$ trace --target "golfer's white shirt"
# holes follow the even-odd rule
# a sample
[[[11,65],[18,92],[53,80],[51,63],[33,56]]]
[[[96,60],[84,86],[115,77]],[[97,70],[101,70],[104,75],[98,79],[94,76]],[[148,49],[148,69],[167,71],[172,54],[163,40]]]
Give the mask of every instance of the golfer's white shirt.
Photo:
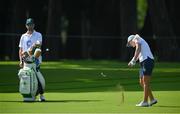
[[[142,62],[149,57],[149,58],[154,59],[153,55],[148,44],[143,38],[139,37],[134,39],[133,40],[139,44],[140,44],[141,48],[141,51],[138,57],[139,58],[139,62]]]
[[[28,51],[28,50],[32,45],[38,41],[40,41],[42,44],[42,37],[41,33],[37,32],[36,33],[35,29],[31,35],[26,33],[24,33],[21,37],[19,44],[19,47],[23,49],[22,50],[23,52]],[[41,64],[42,58],[41,56],[39,59]]]

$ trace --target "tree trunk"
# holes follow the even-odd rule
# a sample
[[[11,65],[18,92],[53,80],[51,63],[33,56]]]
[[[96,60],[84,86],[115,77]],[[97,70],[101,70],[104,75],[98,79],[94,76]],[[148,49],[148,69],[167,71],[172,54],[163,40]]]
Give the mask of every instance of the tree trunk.
[[[177,47],[176,38],[173,29],[171,21],[169,17],[169,16],[166,5],[165,0],[148,0],[149,12],[151,16],[152,25],[153,27],[153,32],[156,39],[157,37],[157,45],[158,59],[161,60],[172,60],[172,56],[174,56],[176,55],[177,51]],[[175,56],[174,60],[177,58]]]
[[[114,55],[114,57],[120,55],[116,53],[118,53],[119,49],[114,47],[118,47],[119,44],[116,43],[121,40],[120,39],[115,39],[118,38],[113,36],[119,36],[119,14],[118,7],[119,9],[119,0],[96,0],[94,3],[94,5],[92,13],[93,14],[91,20],[91,29],[92,33],[90,33],[94,36],[97,36],[97,38],[93,38],[92,41],[92,45],[93,55],[92,53],[93,58],[102,59],[111,59]]]
[[[47,59],[49,59],[58,60],[60,57],[61,41],[60,36],[61,38],[61,29],[60,25],[61,23],[62,7],[62,0],[49,0],[48,12],[47,29],[46,31],[47,37],[45,40],[45,45],[50,49],[49,54],[47,57]]]
[[[81,29],[82,43],[82,58],[86,59],[90,59],[91,58],[91,54],[92,50],[91,40],[89,36],[90,36],[90,28],[91,30],[90,24],[90,20],[88,19],[86,13],[84,12],[86,11],[82,12],[81,17]]]
[[[149,12],[149,8],[146,12],[145,20],[144,21],[144,25],[142,29],[140,31],[141,38],[142,36],[148,43],[154,56],[158,55],[157,54],[157,50],[156,41],[157,40],[153,39],[153,32],[152,28],[153,30],[152,25],[151,18]]]
[[[5,54],[9,56],[11,60],[16,60],[20,57],[18,55],[19,45],[18,47],[19,43],[19,42],[21,35],[18,35],[26,32],[25,23],[27,16],[26,18],[27,10],[25,6],[24,7],[25,1],[23,0],[17,0],[13,1],[10,1],[12,2],[8,4],[13,8],[9,11],[13,14],[10,16],[9,17],[9,22],[6,29],[6,33],[15,33],[15,35],[11,36],[11,35],[6,38],[7,39],[6,44],[7,48],[4,49],[6,49],[8,54]],[[9,54],[11,55],[8,55]]]
[[[127,41],[127,37],[131,34],[136,34],[137,32],[137,17],[136,4],[136,0],[121,0],[120,3],[120,29],[121,37],[122,39],[120,49],[121,47],[120,56],[121,56],[120,59],[124,61],[126,61],[130,59],[131,56],[132,58],[132,53],[126,46]]]

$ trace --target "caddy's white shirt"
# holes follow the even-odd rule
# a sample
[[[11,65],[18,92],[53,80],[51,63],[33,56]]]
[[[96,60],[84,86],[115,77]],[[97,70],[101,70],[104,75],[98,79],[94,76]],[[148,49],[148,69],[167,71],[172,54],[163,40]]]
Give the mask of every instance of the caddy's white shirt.
[[[138,57],[139,58],[139,62],[142,62],[149,57],[149,58],[154,59],[153,55],[148,44],[143,38],[139,37],[134,39],[133,40],[139,44],[140,44],[141,48],[141,51]]]
[[[38,41],[40,41],[42,44],[42,37],[41,33],[37,32],[36,33],[35,29],[31,35],[26,33],[24,33],[21,37],[19,44],[19,47],[23,49],[22,50],[23,52],[28,51],[28,50],[32,45]],[[41,56],[39,59],[41,64],[42,58]]]

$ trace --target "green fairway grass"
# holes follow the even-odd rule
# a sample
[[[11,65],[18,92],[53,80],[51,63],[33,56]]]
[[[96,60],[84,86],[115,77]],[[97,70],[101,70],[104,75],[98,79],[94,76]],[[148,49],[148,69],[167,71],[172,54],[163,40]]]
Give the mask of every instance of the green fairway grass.
[[[40,102],[26,103],[22,102],[22,96],[18,93],[19,82],[17,74],[19,69],[18,62],[0,62],[0,113],[142,113],[140,114],[147,113],[180,113],[180,63],[156,63],[152,78],[152,82],[151,83],[154,95],[158,99],[158,103],[151,107],[135,107],[135,104],[141,101],[143,97],[142,89],[139,85],[138,80],[139,65],[138,64],[133,68],[128,68],[126,63],[115,61],[109,61],[75,60],[65,60],[57,62],[43,62],[41,66],[41,70],[46,80],[46,91],[45,95],[47,100],[46,102]],[[103,77],[102,73],[105,75]]]

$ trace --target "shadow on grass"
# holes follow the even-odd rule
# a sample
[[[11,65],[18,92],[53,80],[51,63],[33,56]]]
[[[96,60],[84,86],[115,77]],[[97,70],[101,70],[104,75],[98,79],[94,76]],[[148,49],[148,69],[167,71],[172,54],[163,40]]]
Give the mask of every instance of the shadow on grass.
[[[0,101],[0,102],[13,103],[65,103],[76,102],[74,103],[83,102],[99,102],[103,100],[47,100],[44,102],[34,101],[36,102],[28,102],[18,101],[8,100],[10,101],[4,100],[2,101]]]
[[[65,61],[63,62],[53,62],[53,64],[51,64],[47,63],[41,66],[47,67],[45,68],[42,67],[41,71],[43,74],[46,80],[46,92],[66,92],[70,93],[89,92],[97,92],[112,91],[117,90],[116,87],[118,84],[122,85],[126,92],[127,91],[142,91],[141,87],[139,86],[138,79],[139,81],[138,73],[138,69],[128,69],[126,64],[122,63],[115,62],[109,61]],[[177,72],[173,71],[176,70],[179,66],[180,68],[180,64],[177,64],[171,63],[170,66],[158,64],[160,65],[158,66],[153,74],[152,87],[154,91],[178,91],[180,90],[179,86],[180,86],[179,80],[180,82],[180,74],[177,69]],[[19,80],[17,74],[17,73],[19,69],[16,64],[10,64],[12,63],[7,64],[3,63],[5,64],[0,64],[0,93],[11,93],[18,92],[19,84]],[[173,68],[177,68],[170,72],[164,72],[164,71],[168,70],[169,67],[171,71],[172,69]],[[54,67],[54,66],[58,68],[57,69],[49,68],[48,70],[48,67]],[[101,72],[105,74],[106,76],[105,77],[101,75]],[[157,70],[159,69],[157,68],[161,68],[161,70]],[[163,70],[162,71],[163,68],[167,69]]]
[[[168,108],[178,108],[179,110],[180,106],[169,106],[165,105],[167,106],[163,105],[156,105],[158,106],[153,106],[155,107]]]

